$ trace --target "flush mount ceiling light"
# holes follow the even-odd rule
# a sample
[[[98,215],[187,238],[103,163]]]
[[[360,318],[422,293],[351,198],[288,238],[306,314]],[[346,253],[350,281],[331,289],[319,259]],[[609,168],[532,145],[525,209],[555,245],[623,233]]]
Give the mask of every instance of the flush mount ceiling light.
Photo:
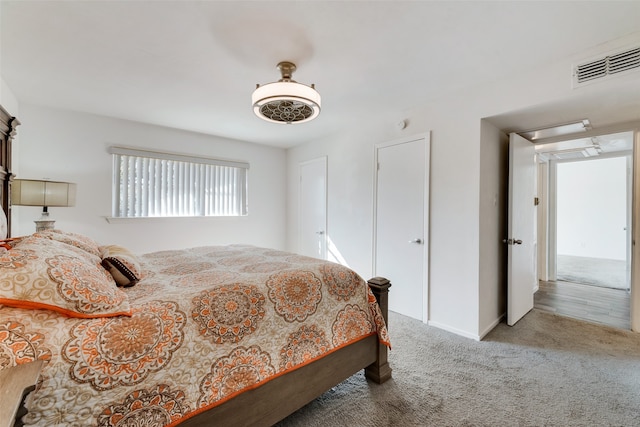
[[[291,77],[297,66],[291,62],[283,61],[277,65],[282,77],[278,82],[269,83],[261,86],[258,84],[252,95],[252,101],[254,112],[258,117],[270,122],[287,124],[308,122],[319,115],[321,107],[321,96],[315,89],[314,85],[309,86],[295,82]]]
[[[521,136],[531,141],[567,135],[575,133],[588,131],[592,129],[590,122],[587,118],[582,120],[578,121],[545,128],[532,130],[520,133]]]

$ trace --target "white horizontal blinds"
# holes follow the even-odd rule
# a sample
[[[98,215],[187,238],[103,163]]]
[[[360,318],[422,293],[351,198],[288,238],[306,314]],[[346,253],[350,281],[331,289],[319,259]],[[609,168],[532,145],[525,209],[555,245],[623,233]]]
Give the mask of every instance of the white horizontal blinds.
[[[247,214],[247,174],[249,165],[245,163],[203,158],[156,153],[112,147],[110,151],[114,156],[114,197],[113,217],[160,217],[183,216],[241,216]]]

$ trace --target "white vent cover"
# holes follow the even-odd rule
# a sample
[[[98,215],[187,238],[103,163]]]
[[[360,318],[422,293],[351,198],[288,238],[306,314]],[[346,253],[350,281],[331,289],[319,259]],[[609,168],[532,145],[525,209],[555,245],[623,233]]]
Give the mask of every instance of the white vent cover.
[[[574,72],[574,87],[576,87],[596,79],[610,77],[619,73],[636,69],[640,70],[640,47],[631,49],[584,63],[576,66]]]

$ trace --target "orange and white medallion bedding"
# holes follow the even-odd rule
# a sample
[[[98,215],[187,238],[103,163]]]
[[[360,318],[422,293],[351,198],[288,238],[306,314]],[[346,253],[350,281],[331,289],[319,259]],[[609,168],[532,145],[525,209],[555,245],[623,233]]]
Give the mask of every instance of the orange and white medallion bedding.
[[[0,251],[0,369],[38,359],[46,360],[39,384],[26,403],[29,412],[23,419],[26,425],[103,426],[154,426],[178,424],[187,418],[342,347],[375,333],[388,346],[387,331],[380,310],[368,286],[357,274],[343,266],[285,252],[242,245],[204,247],[158,252],[136,257],[129,253],[121,264],[126,265],[135,285],[120,288],[111,277],[100,276],[107,268],[93,249],[38,236],[21,239]],[[47,250],[38,255],[36,244],[46,241]],[[96,296],[86,293],[95,286]],[[29,265],[36,262],[43,264],[37,268]],[[73,254],[83,259],[76,263]]]

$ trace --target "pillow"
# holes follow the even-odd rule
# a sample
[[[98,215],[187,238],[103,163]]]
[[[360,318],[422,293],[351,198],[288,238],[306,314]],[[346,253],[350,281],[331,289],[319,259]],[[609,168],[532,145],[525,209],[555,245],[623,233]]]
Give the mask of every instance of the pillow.
[[[135,285],[141,278],[142,274],[141,263],[137,256],[124,247],[117,245],[105,245],[100,247],[100,252],[102,260],[102,265],[113,277],[118,286],[129,287]]]
[[[131,314],[128,298],[124,292],[117,287],[111,275],[100,266],[99,261],[85,254],[79,249],[55,240],[30,236],[19,241],[12,249],[0,248],[0,304],[14,307],[30,309],[49,309],[73,317],[84,318],[107,317]]]
[[[95,256],[100,257],[99,244],[89,237],[80,234],[59,230],[53,229],[34,233],[33,236],[38,237],[45,238],[65,243],[81,249]]]

